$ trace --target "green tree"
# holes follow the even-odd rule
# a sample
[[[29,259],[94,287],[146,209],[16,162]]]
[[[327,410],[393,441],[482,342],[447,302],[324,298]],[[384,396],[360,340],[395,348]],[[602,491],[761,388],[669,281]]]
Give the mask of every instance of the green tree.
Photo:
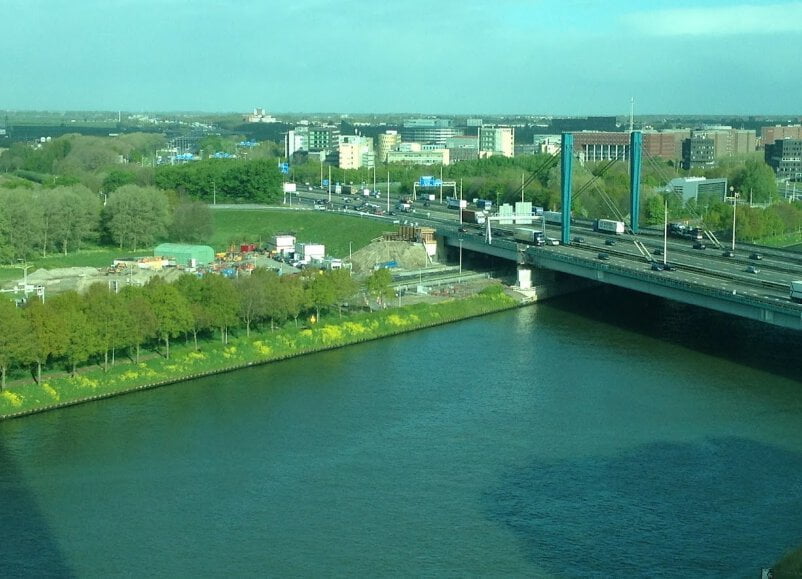
[[[158,329],[158,321],[150,302],[145,295],[145,289],[128,285],[121,292],[124,307],[130,320],[130,324],[121,341],[121,345],[133,347],[135,353],[134,362],[139,363],[141,347],[149,340],[156,337]]]
[[[743,167],[735,173],[732,182],[733,187],[740,192],[742,199],[748,199],[756,203],[769,203],[776,199],[778,195],[776,178],[772,170],[765,162],[755,159],[751,159],[746,161]]]
[[[251,327],[266,316],[270,301],[267,289],[267,278],[276,273],[257,268],[248,276],[239,277],[235,283],[236,288],[239,293],[238,304],[238,318],[245,324],[246,335],[250,336]]]
[[[169,359],[170,355],[170,339],[190,330],[193,323],[193,319],[187,299],[172,285],[165,283],[161,278],[155,277],[145,287],[145,296],[149,302],[157,323],[156,334],[157,338],[163,341],[165,346],[165,357]]]
[[[95,332],[96,328],[90,321],[83,308],[83,299],[74,291],[69,291],[57,295],[49,300],[50,307],[57,309],[63,321],[63,327],[65,343],[62,353],[70,368],[71,376],[76,376],[78,365],[87,361],[91,355],[97,352],[101,347]]]
[[[57,302],[53,305],[51,300],[44,304],[37,299],[33,299],[24,309],[23,314],[27,320],[31,339],[31,356],[36,365],[36,374],[35,379],[37,383],[41,384],[42,368],[51,358],[59,356],[65,353],[68,343],[68,338],[66,324],[64,317],[60,315]]]
[[[8,191],[0,190],[0,256],[7,261],[13,262],[18,259],[26,259],[34,255],[40,246],[43,233],[43,216],[41,204],[36,201],[36,196],[32,191],[18,190]]]
[[[95,283],[90,286],[84,295],[84,309],[91,324],[96,338],[98,351],[103,353],[103,366],[104,372],[108,372],[109,362],[109,354],[111,354],[111,365],[115,364],[115,353],[117,349],[127,346],[129,329],[133,321],[126,308],[121,295],[114,292],[106,285],[101,283]]]
[[[125,185],[109,195],[104,212],[104,221],[106,229],[111,238],[121,249],[127,247],[134,251],[143,246],[151,245],[159,238],[164,236],[170,218],[168,202],[163,192],[151,187],[141,187],[134,185]]]
[[[194,346],[195,350],[198,351],[198,333],[210,327],[210,315],[203,301],[203,285],[201,279],[195,275],[190,273],[185,273],[178,278],[174,284],[173,284],[187,301],[189,306],[189,310],[192,316],[192,323],[189,329],[193,334]]]
[[[29,361],[30,344],[29,339],[29,329],[20,309],[11,301],[2,298],[0,302],[0,342],[0,390],[5,389],[7,371],[9,367],[23,364]]]
[[[208,321],[211,326],[219,328],[221,335],[221,339],[224,344],[228,344],[228,329],[237,322],[239,309],[239,294],[233,282],[227,278],[217,275],[207,275],[202,279],[201,290],[202,303],[208,315]]]
[[[169,230],[171,239],[180,242],[204,242],[210,239],[214,231],[212,212],[207,205],[200,201],[187,200],[180,203],[175,209],[173,213],[172,223]]]
[[[388,299],[394,296],[394,291],[392,287],[392,275],[389,269],[385,268],[381,268],[372,273],[366,280],[366,288],[369,294],[381,304],[383,304],[385,299]]]
[[[305,281],[301,276],[295,275],[283,275],[280,279],[283,289],[283,294],[287,301],[287,314],[294,319],[296,329],[298,325],[298,317],[310,307],[311,307],[310,296],[306,289]]]
[[[113,169],[104,177],[102,184],[102,190],[107,194],[112,192],[124,185],[133,184],[137,184],[137,177],[134,172],[120,169]]]

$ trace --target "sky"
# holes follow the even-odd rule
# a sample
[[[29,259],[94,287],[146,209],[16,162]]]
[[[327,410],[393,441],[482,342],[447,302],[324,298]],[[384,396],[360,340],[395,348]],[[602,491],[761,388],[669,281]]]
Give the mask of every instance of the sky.
[[[2,0],[4,27],[0,39],[0,110],[81,110],[246,112],[261,106],[271,113],[399,113],[484,115],[628,115],[632,98],[636,114],[802,115],[802,1],[708,0],[282,0]]]

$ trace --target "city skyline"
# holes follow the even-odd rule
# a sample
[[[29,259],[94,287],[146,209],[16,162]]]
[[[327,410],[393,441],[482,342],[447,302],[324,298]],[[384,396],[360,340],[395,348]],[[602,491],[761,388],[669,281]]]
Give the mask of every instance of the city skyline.
[[[600,3],[587,0],[469,0],[428,3],[418,0],[386,5],[357,0],[300,0],[274,7],[250,0],[231,6],[218,1],[86,0],[67,6],[54,0],[7,0],[13,21],[0,41],[8,81],[0,84],[0,109],[245,112],[259,106],[274,114],[323,111],[368,113],[475,114],[627,115],[634,97],[636,115],[799,115],[798,95],[802,92],[802,66],[794,49],[802,39],[802,2],[654,1],[648,6],[629,0]]]

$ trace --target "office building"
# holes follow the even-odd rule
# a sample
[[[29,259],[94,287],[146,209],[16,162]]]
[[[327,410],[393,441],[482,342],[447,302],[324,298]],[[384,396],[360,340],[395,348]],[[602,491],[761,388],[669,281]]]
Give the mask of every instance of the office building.
[[[666,191],[676,193],[682,197],[683,203],[694,200],[698,206],[723,201],[727,193],[727,179],[722,178],[712,179],[708,179],[701,177],[689,177],[687,178],[677,178],[673,179],[667,184]]]
[[[772,167],[778,179],[783,179],[795,181],[802,181],[802,139],[785,139],[781,140],[776,140],[774,143],[765,145],[764,157],[767,164]]]
[[[791,139],[802,139],[802,125],[789,125],[783,126],[779,125],[770,127],[761,127],[761,142],[764,147],[773,143],[778,140]]]
[[[372,168],[374,164],[373,142],[372,138],[355,135],[340,136],[340,142],[338,146],[338,154],[339,152],[338,165],[340,169],[358,169],[362,167]]]
[[[488,157],[496,155],[507,157],[514,157],[514,136],[515,132],[513,127],[499,127],[491,125],[483,125],[478,128],[478,151],[480,158]]]
[[[379,163],[387,163],[387,156],[388,152],[397,149],[401,142],[401,135],[395,130],[388,130],[383,133],[378,135],[376,156]]]
[[[401,129],[402,142],[416,142],[424,144],[433,144],[445,148],[447,139],[457,135],[462,134],[454,125],[453,120],[449,119],[426,118],[408,119],[403,122]]]

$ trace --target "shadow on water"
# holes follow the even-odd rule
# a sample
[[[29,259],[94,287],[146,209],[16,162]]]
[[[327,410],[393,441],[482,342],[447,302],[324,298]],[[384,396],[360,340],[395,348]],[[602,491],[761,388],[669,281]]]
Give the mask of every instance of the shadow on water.
[[[799,346],[802,341],[802,333],[779,327],[612,286],[605,286],[548,301],[544,306],[574,314],[666,342],[680,345],[705,354],[729,360],[796,381],[802,381],[802,366],[797,363]]]
[[[0,527],[2,534],[0,541],[0,574],[4,577],[69,577],[73,576],[33,496],[26,487],[24,479],[15,466],[14,460],[1,439],[0,441]]]
[[[660,443],[645,445],[616,457],[572,459],[560,462],[538,461],[504,475],[499,486],[485,495],[490,516],[506,526],[521,540],[526,556],[557,576],[574,577],[660,577],[734,577],[757,576],[761,567],[771,565],[790,545],[785,544],[789,537],[802,537],[802,508],[802,455],[738,438],[717,438],[694,444]]]

